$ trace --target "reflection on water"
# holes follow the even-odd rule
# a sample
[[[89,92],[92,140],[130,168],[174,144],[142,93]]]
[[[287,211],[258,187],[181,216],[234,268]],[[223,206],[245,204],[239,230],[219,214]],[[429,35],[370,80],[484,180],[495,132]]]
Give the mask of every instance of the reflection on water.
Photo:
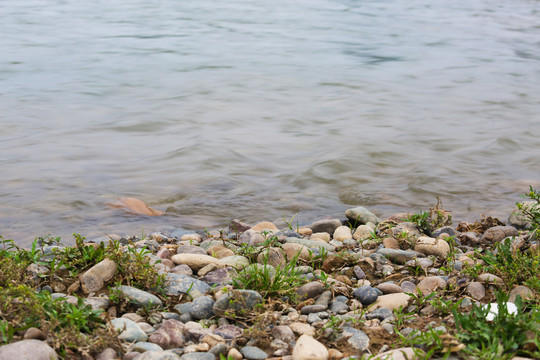
[[[540,82],[539,3],[527,0],[505,3],[456,1],[440,4],[424,1],[276,1],[185,1],[47,2],[32,0],[2,2],[4,51],[0,52],[0,167],[0,233],[24,243],[35,236],[50,233],[67,237],[75,231],[94,237],[102,234],[222,226],[235,217],[251,222],[293,217],[304,224],[323,216],[341,216],[348,206],[365,205],[383,217],[397,211],[428,209],[439,195],[457,219],[476,219],[482,213],[505,217],[529,184],[540,185],[538,125]],[[104,205],[120,196],[135,196],[167,214],[163,217],[150,218],[127,215]]]

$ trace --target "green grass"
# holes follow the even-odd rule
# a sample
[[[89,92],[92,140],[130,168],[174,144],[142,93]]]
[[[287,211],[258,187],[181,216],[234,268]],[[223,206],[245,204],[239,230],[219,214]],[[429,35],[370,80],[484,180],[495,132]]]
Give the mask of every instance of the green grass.
[[[489,307],[482,307],[474,305],[470,313],[460,314],[454,309],[453,313],[457,330],[456,337],[467,346],[463,351],[479,360],[510,359],[514,356],[519,355],[540,358],[540,353],[538,349],[540,345],[540,308],[527,309],[518,295],[515,304],[517,308],[517,314],[509,314],[506,305],[508,298],[504,293],[498,293],[496,297],[499,310],[493,321],[487,321],[486,317],[489,312]],[[527,345],[535,345],[529,349]],[[536,350],[531,349],[536,346]]]

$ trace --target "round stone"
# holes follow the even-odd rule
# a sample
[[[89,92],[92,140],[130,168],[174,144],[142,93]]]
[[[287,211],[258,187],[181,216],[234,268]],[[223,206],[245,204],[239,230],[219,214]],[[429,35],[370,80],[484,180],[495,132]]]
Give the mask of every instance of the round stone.
[[[263,350],[262,350],[257,347],[251,346],[244,346],[240,351],[241,353],[244,357],[245,358],[249,360],[263,360],[269,357],[268,356]]]
[[[375,302],[379,296],[376,290],[370,286],[365,285],[361,287],[354,290],[353,295],[356,298],[365,306],[369,305]]]
[[[214,304],[214,300],[209,297],[205,296],[201,296],[194,299],[191,305],[190,309],[190,313],[193,318],[198,319],[207,319],[213,316],[214,314],[213,308]]]

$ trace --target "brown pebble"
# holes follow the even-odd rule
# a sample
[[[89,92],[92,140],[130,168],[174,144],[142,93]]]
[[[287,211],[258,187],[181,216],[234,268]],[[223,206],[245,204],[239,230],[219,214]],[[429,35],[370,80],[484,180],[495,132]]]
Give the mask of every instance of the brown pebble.
[[[40,329],[33,327],[29,328],[28,328],[25,333],[23,339],[27,340],[29,339],[42,340],[46,340],[47,337],[46,336]]]

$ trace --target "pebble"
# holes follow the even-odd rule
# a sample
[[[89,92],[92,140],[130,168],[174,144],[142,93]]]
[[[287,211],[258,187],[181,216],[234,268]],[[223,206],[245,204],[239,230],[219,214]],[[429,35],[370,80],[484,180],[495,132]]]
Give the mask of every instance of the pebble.
[[[218,335],[224,338],[225,339],[230,340],[235,338],[241,335],[243,331],[242,329],[234,325],[223,325],[214,330],[214,334]]]
[[[208,284],[192,277],[187,275],[174,273],[166,273],[166,279],[167,283],[165,287],[165,293],[168,295],[174,295],[187,294],[192,291],[197,291],[202,294],[204,294],[212,288]]]
[[[117,270],[117,266],[115,262],[109,259],[105,259],[95,265],[85,272],[80,278],[80,283],[84,294],[88,294],[92,292],[96,292],[103,288],[104,284],[108,281],[115,275]]]
[[[415,246],[414,250],[425,254],[426,255],[434,255],[441,259],[445,259],[450,251],[450,247],[446,241],[441,239],[437,239],[425,236],[419,237]]]
[[[379,218],[374,214],[365,208],[360,206],[354,208],[346,210],[345,214],[348,219],[354,224],[356,223],[361,224],[366,224],[370,222],[376,225],[380,222]]]
[[[262,302],[262,296],[258,292],[251,290],[233,290],[219,297],[214,304],[213,308],[214,314],[219,316],[223,315],[227,312],[235,312],[248,311],[253,308],[257,305]]]
[[[374,304],[371,309],[375,310],[379,308],[387,308],[392,310],[396,310],[401,307],[406,308],[411,297],[411,296],[404,293],[394,293],[396,294],[391,294],[379,296]]]
[[[370,342],[369,338],[363,331],[350,327],[343,327],[343,336],[350,336],[347,341],[347,342],[353,349],[357,351],[362,352],[368,349]]]
[[[492,274],[486,273],[479,275],[477,278],[478,281],[484,283],[499,285],[504,285],[504,281],[499,277]]]
[[[535,296],[535,292],[526,286],[521,285],[512,289],[509,294],[509,302],[510,302],[514,303],[518,294],[524,300],[533,300]]]
[[[370,226],[366,225],[361,225],[359,226],[358,226],[353,235],[353,239],[358,240],[363,240],[368,238],[371,237],[373,230]]]
[[[479,301],[480,300],[484,298],[486,294],[486,292],[485,288],[482,283],[478,282],[472,282],[470,283],[469,283],[466,290],[469,295],[474,299]]]
[[[480,240],[482,242],[490,243],[494,243],[502,241],[505,237],[518,236],[519,234],[518,230],[512,226],[494,226],[485,231]]]
[[[398,285],[393,283],[387,282],[379,284],[375,288],[381,291],[383,295],[386,294],[399,293],[403,292],[402,288]]]
[[[299,335],[304,335],[315,336],[316,331],[314,327],[308,324],[300,322],[294,322],[289,325],[290,329],[295,333]]]
[[[110,321],[112,326],[116,332],[122,331],[118,336],[119,339],[124,340],[128,342],[141,342],[147,341],[148,335],[133,321],[129,319],[125,318],[116,318]]]
[[[296,296],[297,294],[299,300],[301,301],[303,300],[315,298],[323,293],[324,289],[324,285],[321,283],[317,281],[313,281],[305,284],[296,289]]]
[[[163,347],[162,349],[159,345],[149,342],[137,342],[132,346],[131,350],[143,353],[141,352],[152,351],[163,351]]]
[[[180,359],[183,360],[216,360],[214,354],[206,352],[190,352],[192,353],[187,353],[181,356]]]
[[[245,358],[249,360],[263,360],[269,357],[268,356],[263,350],[262,350],[257,347],[251,346],[246,346],[240,349],[241,354],[245,357],[243,358]]]
[[[34,327],[31,327],[26,330],[23,337],[24,340],[28,340],[32,339],[37,340],[42,340],[40,341],[46,340],[47,336],[39,329]]]
[[[392,249],[382,248],[378,250],[377,249],[377,253],[382,255],[389,259],[393,263],[402,265],[411,260],[417,257],[416,251]]]
[[[418,349],[415,349],[411,347],[407,347],[405,348],[400,348],[387,351],[372,358],[374,360],[415,360],[422,359],[422,351]],[[415,354],[419,353],[419,355]]]
[[[376,290],[370,286],[361,286],[361,287],[354,290],[352,294],[355,298],[356,298],[365,306],[372,304],[377,301],[377,299],[379,296]]]
[[[381,321],[392,316],[393,316],[393,311],[387,308],[379,308],[370,313],[366,314],[366,319],[370,320],[373,319],[378,319]]]
[[[112,288],[113,290],[117,290],[121,291],[123,295],[132,302],[140,306],[153,307],[160,307],[163,305],[161,300],[156,296],[150,293],[130,286],[121,285],[116,287]]]
[[[147,351],[133,358],[133,360],[177,360],[181,358],[178,355],[173,352],[169,351]]]
[[[326,360],[329,358],[329,354],[327,348],[322,344],[311,336],[305,334],[300,336],[295,345],[293,349],[292,360]]]
[[[430,293],[446,287],[447,282],[442,278],[438,276],[430,276],[425,278],[417,285],[416,290],[420,292],[425,296],[430,294]]]
[[[22,360],[58,360],[58,357],[56,353],[46,342],[34,339],[28,339],[26,340],[17,341],[6,345],[0,346],[0,359],[5,360],[11,359]]]
[[[194,299],[190,307],[190,313],[193,318],[198,319],[207,319],[213,316],[214,314],[213,308],[214,304],[214,300],[207,296],[201,296]]]
[[[162,324],[157,331],[150,335],[148,341],[155,344],[159,345],[163,349],[170,349],[183,346],[185,341],[183,333],[184,329],[184,324],[178,320],[170,319],[162,323]]]
[[[331,234],[333,234],[336,229],[342,225],[340,220],[338,219],[331,219],[329,220],[320,220],[313,223],[308,227],[314,232],[312,233],[325,232]]]
[[[347,239],[351,239],[353,236],[351,230],[348,226],[340,226],[334,231],[332,239],[338,241],[343,241]]]
[[[192,254],[186,253],[188,254],[177,254],[171,257],[171,260],[176,264],[184,264],[189,266],[193,271],[197,271],[209,264],[218,264],[219,260],[211,256],[203,254]]]

